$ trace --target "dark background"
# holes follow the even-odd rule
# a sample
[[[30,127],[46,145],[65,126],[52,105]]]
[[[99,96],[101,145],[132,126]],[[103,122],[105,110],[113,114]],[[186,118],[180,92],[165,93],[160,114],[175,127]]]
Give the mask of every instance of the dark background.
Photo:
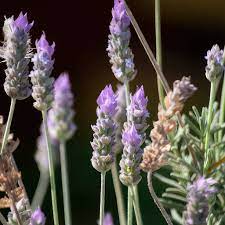
[[[90,143],[92,136],[90,125],[95,123],[96,97],[106,84],[111,83],[115,86],[117,82],[112,73],[106,51],[107,43],[108,28],[111,18],[111,9],[113,5],[113,0],[101,1],[75,1],[69,0],[59,1],[47,0],[43,1],[27,0],[15,0],[11,1],[1,1],[0,22],[2,27],[4,20],[4,16],[18,15],[20,11],[27,12],[29,20],[34,20],[35,24],[31,32],[33,45],[36,38],[40,37],[42,30],[46,32],[48,40],[55,41],[56,45],[54,77],[65,71],[69,71],[76,99],[75,108],[77,113],[75,119],[78,129],[74,137],[68,144],[69,166],[71,177],[71,195],[73,218],[73,224],[86,225],[97,224],[99,204],[100,175],[90,166],[91,150]],[[204,75],[205,62],[204,56],[209,48],[216,43],[223,47],[225,34],[225,22],[224,18],[225,8],[225,1],[221,0],[214,1],[206,0],[162,1],[162,31],[163,61],[164,71],[170,83],[184,75],[191,75],[193,82],[199,89],[198,93],[190,100],[186,110],[191,104],[206,105],[208,100],[209,85]],[[41,115],[32,106],[33,99],[28,99],[17,103],[15,115],[11,129],[21,142],[20,146],[16,152],[15,157],[22,174],[29,196],[32,197],[38,178],[38,170],[33,157],[36,147],[36,139],[39,134],[39,127],[41,120]],[[138,75],[132,84],[132,90],[137,85],[143,84],[149,99],[149,109],[151,113],[150,123],[155,120],[158,101],[157,92],[156,75],[133,29],[131,45],[135,58]],[[129,0],[129,4],[151,47],[155,50],[154,25],[154,0]],[[147,191],[145,173],[140,186],[140,199],[144,220],[147,225],[151,222],[158,225],[165,224]],[[118,224],[117,212],[110,173],[107,175],[106,211],[112,212],[116,224]],[[4,81],[4,64],[1,65],[0,113],[4,115],[6,120],[9,108],[10,100],[3,91],[2,85]],[[57,170],[58,177],[57,184],[59,200],[60,221],[63,225],[62,193],[60,183],[60,169]],[[52,224],[50,192],[49,191],[43,208],[48,218],[47,224]],[[155,185],[156,191],[159,195],[162,190],[159,186],[160,185],[156,180]]]

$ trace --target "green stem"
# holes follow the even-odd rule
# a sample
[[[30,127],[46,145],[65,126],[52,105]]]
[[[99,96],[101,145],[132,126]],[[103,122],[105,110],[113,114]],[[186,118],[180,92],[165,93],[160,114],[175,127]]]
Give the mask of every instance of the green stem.
[[[63,193],[64,211],[65,220],[65,224],[68,225],[72,225],[72,218],[71,214],[70,197],[69,182],[68,169],[66,151],[66,145],[64,141],[61,141],[60,144],[60,153],[61,171],[62,181]]]
[[[224,123],[225,115],[225,73],[224,75],[223,84],[221,97],[220,110],[219,124],[222,125]],[[220,130],[219,133],[219,142],[223,141],[222,140],[223,134],[223,130]]]
[[[55,178],[54,165],[53,158],[53,154],[50,141],[48,130],[47,121],[47,111],[42,111],[42,115],[44,128],[44,132],[45,136],[47,149],[48,153],[49,169],[50,180],[51,188],[52,205],[53,211],[54,225],[59,225],[58,213],[57,202],[56,187]]]
[[[137,186],[133,186],[133,197],[134,195],[133,199],[133,203],[136,216],[138,219],[137,224],[142,225],[143,225],[142,217],[140,208],[139,197],[138,190],[138,186],[136,185]]]
[[[40,171],[40,176],[37,187],[35,191],[34,197],[33,198],[31,207],[33,211],[34,210],[39,206],[41,207],[43,203],[44,199],[45,196],[49,185],[49,176],[48,172],[44,171]]]
[[[140,207],[139,209],[138,199],[136,195],[135,197],[135,190],[134,186],[131,186],[130,188],[132,197],[133,205],[135,214],[136,220],[137,225],[143,225],[142,219],[141,218]]]
[[[161,37],[161,22],[160,5],[160,0],[155,0],[155,26],[156,44],[156,58],[159,65],[162,70],[162,51],[161,42],[162,44]],[[164,104],[164,91],[161,80],[160,79],[159,75],[157,75],[157,79],[158,93],[161,105],[163,106]]]
[[[132,197],[132,187],[128,187],[128,197],[127,212],[127,225],[132,225],[133,217],[133,207],[132,200],[133,202]]]
[[[99,221],[99,225],[103,225],[104,216],[105,200],[105,180],[106,172],[102,172],[101,175],[101,185],[100,200],[100,212]]]
[[[9,114],[8,113],[8,118],[4,134],[1,148],[1,154],[2,154],[4,150],[8,140],[8,138],[10,131],[12,120],[14,113],[15,108],[16,100],[15,98],[11,98],[11,102]]]
[[[119,179],[117,167],[116,158],[115,161],[114,161],[111,169],[113,181],[116,197],[118,211],[119,217],[120,225],[126,225],[125,207],[124,204],[122,191],[121,186]]]
[[[148,185],[149,191],[156,205],[160,211],[166,221],[168,225],[173,225],[172,221],[171,221],[170,217],[167,213],[163,206],[159,200],[154,190],[152,183],[152,174],[150,171],[147,176]]]
[[[213,106],[216,96],[216,92],[217,88],[216,81],[212,81],[214,82],[211,82],[210,95],[210,97],[208,109],[207,126],[205,142],[205,148],[206,152],[209,146],[210,132],[210,130],[212,120],[213,110]]]
[[[1,212],[0,213],[0,221],[2,224],[3,225],[8,225],[8,224],[5,218]]]

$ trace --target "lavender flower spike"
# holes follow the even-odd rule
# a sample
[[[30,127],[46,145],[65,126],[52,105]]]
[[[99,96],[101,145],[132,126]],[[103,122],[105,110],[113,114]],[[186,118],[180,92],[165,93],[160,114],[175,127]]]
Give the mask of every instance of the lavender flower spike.
[[[115,76],[118,80],[122,82],[126,82],[131,80],[135,78],[136,73],[135,66],[133,60],[134,57],[130,48],[129,47],[130,39],[131,35],[129,27],[130,23],[130,20],[126,12],[125,7],[124,0],[114,0],[114,7],[112,10],[112,20],[110,24],[110,32],[107,51],[110,58],[110,62],[112,65],[112,70]]]
[[[30,74],[32,85],[33,83],[32,91],[33,89],[32,96],[36,102],[34,103],[34,107],[39,110],[42,111],[48,110],[50,108],[53,101],[53,88],[54,78],[50,77],[51,73],[53,69],[54,59],[53,61],[52,56],[54,52],[55,44],[49,45],[49,44],[44,33],[43,33],[40,39],[36,41],[36,46],[37,52],[32,59],[33,64],[34,62],[33,70]]]
[[[29,225],[44,225],[46,220],[46,218],[44,214],[41,210],[42,209],[38,208],[32,213],[31,218],[31,220]]]
[[[93,149],[93,153],[91,161],[93,166],[97,171],[101,172],[105,172],[109,170],[114,160],[114,154],[113,147],[115,143],[115,135],[116,125],[113,118],[117,110],[117,100],[116,96],[113,91],[111,85],[107,85],[104,89],[100,94],[97,100],[98,107],[97,110],[97,115],[98,117],[96,125],[91,126],[94,132],[93,136],[93,140],[91,143]]]
[[[186,211],[184,213],[184,224],[187,225],[207,225],[207,221],[206,220],[208,216],[209,212],[209,202],[212,197],[217,193],[217,188],[215,187],[216,181],[211,178],[199,177],[193,184],[188,187],[188,194],[187,198],[188,202]]]
[[[103,225],[114,225],[112,215],[110,213],[106,213],[105,217],[104,218]]]
[[[72,137],[76,129],[76,128],[73,122],[73,118],[75,113],[73,109],[73,101],[74,103],[73,95],[71,91],[71,85],[69,79],[69,75],[66,73],[62,73],[55,82],[54,87],[54,97],[53,108],[49,111],[48,118],[48,124],[50,136],[54,139],[61,140],[67,140]]]
[[[4,38],[4,43],[0,50],[0,56],[5,60],[7,67],[5,71],[6,76],[4,86],[5,91],[9,97],[20,100],[22,100],[30,96],[31,92],[29,81],[29,69],[28,65],[30,61],[31,56],[30,37],[29,32],[33,25],[33,22],[29,23],[27,19],[27,14],[23,15],[21,12],[19,16],[16,20],[12,17],[5,20],[3,28]]]
[[[120,164],[121,169],[119,178],[123,184],[128,186],[131,185],[135,185],[139,183],[141,179],[140,172],[140,163],[142,156],[143,152],[141,148],[140,147],[142,140],[141,136],[138,133],[136,129],[134,124],[132,124],[124,128],[124,130],[122,136],[122,142],[124,146],[122,157]]]
[[[137,131],[142,138],[142,144],[145,140],[146,135],[145,132],[148,127],[147,121],[145,120],[149,117],[149,113],[147,109],[148,99],[145,95],[143,86],[139,87],[141,88],[137,88],[137,90],[134,95],[130,97],[131,101],[130,105],[128,107],[128,113],[133,119],[135,127]]]
[[[206,71],[206,76],[209,81],[212,81],[216,79],[221,76],[222,76],[222,72],[224,71],[223,60],[223,50],[220,50],[219,46],[218,45],[214,45],[211,50],[207,51],[207,56],[206,54],[205,58],[207,61],[207,65],[205,69]]]

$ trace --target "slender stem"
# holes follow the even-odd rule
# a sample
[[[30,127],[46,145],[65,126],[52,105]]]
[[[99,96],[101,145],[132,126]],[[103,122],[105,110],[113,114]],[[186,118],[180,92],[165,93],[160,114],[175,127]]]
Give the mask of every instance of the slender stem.
[[[51,187],[51,191],[52,203],[53,211],[54,225],[59,225],[58,215],[57,200],[56,189],[55,178],[54,165],[53,158],[53,154],[51,146],[50,141],[47,124],[47,113],[46,111],[42,111],[43,123],[44,127],[44,131],[46,142],[47,149],[48,153],[49,169],[50,181]]]
[[[225,116],[225,73],[224,75],[223,84],[221,97],[220,108],[220,112],[219,123],[221,126],[224,122]],[[219,133],[219,142],[223,141],[222,140],[223,134],[223,130],[220,130]]]
[[[102,172],[101,175],[101,185],[100,200],[100,212],[99,221],[99,225],[103,225],[104,216],[105,200],[105,180],[106,172]]]
[[[133,202],[132,197],[132,187],[128,187],[128,197],[127,212],[127,225],[132,225],[133,217],[133,207],[132,200]]]
[[[32,202],[32,210],[34,210],[39,206],[41,207],[43,203],[45,197],[49,184],[49,176],[48,172],[42,171],[40,171],[40,176],[37,187],[35,191],[35,192]]]
[[[171,221],[170,217],[167,213],[165,209],[159,200],[154,190],[152,183],[152,173],[150,172],[148,172],[147,178],[149,191],[155,203],[163,216],[166,221],[168,225],[173,225],[172,221]]]
[[[60,153],[61,171],[62,181],[63,193],[64,211],[65,220],[65,224],[68,225],[72,225],[71,207],[70,202],[70,196],[69,183],[68,168],[66,150],[66,144],[64,141],[60,141]]]
[[[156,60],[154,55],[145,38],[137,22],[128,6],[125,1],[125,3],[126,11],[136,32],[150,60],[156,72],[160,78],[161,81],[165,91],[166,91],[167,94],[170,90],[170,88],[166,79],[157,61]]]
[[[6,126],[4,133],[2,144],[1,149],[1,154],[2,154],[7,143],[8,137],[10,132],[10,128],[11,126],[12,120],[14,113],[15,108],[16,100],[15,98],[11,98],[11,102],[10,109],[8,116],[8,118]]]
[[[143,225],[142,217],[140,207],[139,200],[138,189],[137,185],[135,186],[133,186],[133,204],[136,216],[137,224],[138,225]]]
[[[8,225],[8,224],[5,218],[1,212],[0,213],[0,221],[2,224],[3,225]]]
[[[161,42],[162,44],[161,37],[161,21],[160,4],[160,0],[155,0],[155,26],[156,44],[156,58],[159,65],[162,70],[162,51]],[[160,79],[159,75],[157,75],[157,81],[158,89],[158,93],[161,105],[163,106],[164,102],[164,92],[161,80]]]
[[[216,95],[216,83],[214,80],[212,83],[211,81],[210,96],[210,97],[208,109],[207,126],[205,142],[205,150],[207,151],[209,145],[210,131],[211,124],[212,120],[213,110],[213,106]]]
[[[116,197],[118,211],[119,217],[120,225],[126,225],[125,207],[124,204],[122,190],[121,185],[119,179],[117,167],[116,158],[113,164],[111,169],[113,181]]]

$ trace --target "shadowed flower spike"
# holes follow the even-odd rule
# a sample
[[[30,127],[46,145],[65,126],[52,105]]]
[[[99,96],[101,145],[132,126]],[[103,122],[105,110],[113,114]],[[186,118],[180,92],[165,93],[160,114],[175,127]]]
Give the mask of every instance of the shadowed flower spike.
[[[44,225],[46,221],[46,218],[44,214],[41,210],[42,209],[38,208],[32,213],[31,217],[31,221],[29,225]]]
[[[129,47],[130,39],[131,35],[129,27],[130,23],[130,20],[127,14],[125,9],[125,5],[123,0],[114,0],[114,7],[112,10],[112,20],[110,24],[110,32],[107,51],[110,58],[110,62],[112,65],[112,70],[115,76],[118,80],[122,82],[126,82],[131,80],[135,78],[136,73],[135,66],[133,60],[134,57],[130,48]]]
[[[130,185],[134,185],[138,184],[141,179],[140,172],[140,163],[142,156],[143,151],[140,147],[141,143],[141,137],[138,133],[136,129],[134,124],[132,124],[124,128],[124,130],[122,136],[122,142],[124,146],[122,157],[120,164],[121,169],[119,178],[123,184],[128,186]]]
[[[50,76],[53,69],[54,59],[53,61],[52,56],[54,52],[55,45],[54,43],[50,46],[46,38],[45,34],[42,34],[41,38],[38,40],[36,42],[37,53],[33,56],[32,61],[34,63],[33,70],[30,74],[32,85],[33,83],[32,92],[32,97],[33,97],[35,101],[34,103],[34,107],[39,110],[42,111],[48,110],[51,106],[53,101],[53,88],[54,78]]]
[[[106,213],[105,217],[104,218],[103,225],[114,225],[112,215],[110,213]]]
[[[28,21],[27,17],[27,13],[24,14],[24,16],[22,12],[21,12],[17,19],[14,21],[13,25],[13,29],[18,29],[26,31],[24,32],[29,32],[32,27],[34,22],[30,23]]]
[[[194,184],[189,185],[188,189],[187,204],[187,208],[185,212],[184,213],[184,224],[187,225],[207,225],[207,221],[206,221],[209,214],[209,203],[213,196],[217,193],[217,189],[215,186],[216,182],[215,180],[211,178],[199,177],[192,183]]]
[[[9,97],[14,98],[20,100],[24,99],[30,96],[31,92],[29,81],[28,76],[29,78],[29,69],[28,65],[30,61],[31,55],[30,41],[29,32],[33,25],[33,23],[29,23],[27,19],[27,14],[23,15],[22,12],[16,20],[14,20],[13,16],[10,18],[6,18],[3,27],[4,39],[4,43],[2,47],[0,52],[1,57],[5,60],[7,67],[5,71],[6,75],[4,86],[5,91]]]
[[[101,172],[105,172],[109,170],[114,160],[115,154],[113,147],[115,143],[115,137],[116,125],[112,116],[115,115],[117,107],[117,101],[116,96],[113,91],[111,85],[108,85],[100,94],[97,100],[98,105],[97,112],[98,119],[96,125],[91,126],[94,132],[93,136],[93,140],[91,143],[93,149],[93,153],[91,161],[93,166],[97,171]]]
[[[100,94],[97,100],[97,103],[102,113],[107,114],[109,116],[114,116],[116,112],[117,103],[116,98],[116,96],[113,91],[111,85],[109,85],[105,87]]]
[[[224,70],[223,61],[223,50],[220,50],[219,46],[218,45],[214,45],[211,50],[208,50],[206,55],[205,58],[207,61],[207,65],[205,69],[206,71],[206,76],[209,81],[213,81],[221,76]]]
[[[62,73],[55,82],[54,87],[54,100],[52,109],[49,111],[48,116],[48,124],[50,136],[54,139],[61,140],[66,140],[70,139],[73,135],[76,129],[76,127],[73,122],[74,115],[75,113],[73,109],[74,98],[71,90],[71,86],[69,78],[69,75],[66,73]]]

